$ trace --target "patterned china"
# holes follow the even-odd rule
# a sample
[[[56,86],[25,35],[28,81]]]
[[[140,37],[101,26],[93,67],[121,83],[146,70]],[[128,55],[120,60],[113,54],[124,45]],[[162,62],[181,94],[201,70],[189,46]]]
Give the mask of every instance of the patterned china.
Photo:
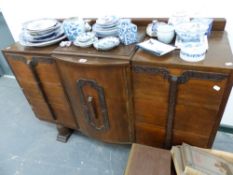
[[[75,18],[69,18],[63,21],[63,28],[65,32],[66,35],[70,41],[74,41],[79,34],[80,36],[80,34],[85,32],[86,31],[85,28],[85,21],[82,19],[74,17]]]
[[[193,43],[187,43],[182,45],[180,53],[180,58],[185,61],[192,62],[196,62],[204,60],[206,52],[206,49],[203,44],[199,43],[195,43],[191,42]]]
[[[41,18],[43,19],[34,20],[26,22],[23,24],[22,28],[29,31],[44,31],[50,29],[51,29],[55,26],[57,25],[58,21],[54,19],[45,18]]]
[[[67,36],[63,35],[55,39],[44,42],[38,43],[32,43],[28,41],[23,38],[22,39],[22,35],[20,35],[19,40],[20,44],[27,47],[43,47],[51,45],[59,42],[65,39],[66,37]]]
[[[92,45],[92,44],[98,40],[95,36],[96,35],[92,32],[86,32],[88,33],[83,33],[78,36],[77,37],[75,41],[74,40],[73,44],[80,47],[88,47]]]
[[[158,40],[162,42],[167,44],[171,43],[173,39],[175,34],[174,27],[172,25],[166,24],[161,24],[163,25],[158,25],[157,30],[157,34]]]
[[[96,20],[96,24],[100,26],[106,26],[110,27],[115,24],[118,23],[119,19],[118,17],[111,15],[113,16],[106,16],[99,18]]]
[[[134,43],[137,42],[137,26],[135,24],[131,23],[131,20],[129,19],[121,19],[118,27],[118,35],[120,39],[121,42],[125,45],[129,45]]]
[[[148,24],[147,28],[146,29],[147,36],[148,35],[151,37],[156,37],[157,35],[157,31],[158,23],[160,23],[156,20],[153,20],[152,23]]]
[[[96,22],[93,26],[93,32],[95,32],[97,37],[101,37],[101,38],[109,36],[118,36],[118,32],[119,18],[115,16],[106,16],[101,18],[100,18],[96,20]]]
[[[186,23],[182,23],[178,25],[175,26],[175,31],[180,39],[184,42],[199,42],[204,36],[207,33],[208,29],[209,26],[205,24],[198,22],[190,22]]]
[[[62,26],[60,22],[54,19],[42,18],[43,19],[39,19],[31,21],[25,22],[22,26],[22,31],[19,37],[19,41],[21,45],[31,47],[41,47],[53,44],[58,42],[62,40],[66,37],[62,28]]]
[[[119,45],[120,43],[120,42],[119,38],[110,36],[111,37],[107,37],[100,39],[94,43],[94,47],[98,50],[109,50]]]

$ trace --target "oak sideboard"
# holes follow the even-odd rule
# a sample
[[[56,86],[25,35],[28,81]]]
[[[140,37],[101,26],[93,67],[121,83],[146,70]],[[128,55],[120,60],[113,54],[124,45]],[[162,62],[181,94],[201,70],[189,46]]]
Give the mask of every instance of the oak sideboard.
[[[224,19],[214,19],[213,30],[208,40],[209,46],[205,60],[195,63],[183,62],[179,57],[179,49],[159,58],[138,48],[134,45],[125,46],[121,45],[109,51],[98,51],[93,48],[81,48],[74,46],[62,48],[56,45],[40,48],[24,47],[16,43],[2,50],[20,86],[37,118],[56,124],[58,129],[58,140],[66,142],[73,130],[79,131],[90,137],[112,143],[139,143],[159,147],[169,148],[174,145],[186,142],[192,145],[203,147],[211,147],[221,120],[233,83],[233,59],[226,32],[224,31],[226,22]],[[139,27],[139,41],[145,39],[145,28],[153,19],[132,19]]]

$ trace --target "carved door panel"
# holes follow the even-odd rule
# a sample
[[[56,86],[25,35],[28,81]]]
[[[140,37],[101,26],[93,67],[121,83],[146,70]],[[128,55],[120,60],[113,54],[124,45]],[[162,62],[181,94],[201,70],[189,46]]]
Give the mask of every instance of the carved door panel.
[[[67,60],[58,59],[57,64],[66,89],[79,123],[80,131],[89,136],[110,142],[129,142],[133,140],[132,123],[130,112],[131,106],[129,88],[129,61],[102,61],[102,59],[91,59],[75,58],[77,59]],[[83,63],[82,60],[86,60]]]
[[[180,144],[183,142],[198,146],[207,147],[211,146],[222,116],[220,108],[228,77],[227,73],[208,72],[193,70],[171,69],[160,67],[156,67],[137,65],[133,65],[134,104],[135,105],[136,127],[136,138],[137,142],[156,146],[161,146],[169,149],[173,144]],[[142,82],[151,82],[151,92],[149,91],[148,86],[149,85]],[[144,104],[150,104],[145,109]]]
[[[6,53],[5,56],[6,57],[9,64],[17,79],[19,84],[23,91],[34,112],[39,119],[53,122],[55,121],[55,117],[52,112],[51,107],[48,105],[47,100],[45,93],[42,89],[42,86],[35,71],[34,67],[34,63],[31,58],[32,57],[24,55],[16,54],[10,54]]]
[[[55,122],[59,124],[63,125],[67,127],[76,129],[78,126],[70,107],[67,98],[60,81],[55,63],[51,57],[47,56],[34,56],[30,55],[10,54],[5,54],[19,83],[22,88],[25,95],[31,105],[33,110],[38,118],[44,120]]]
[[[211,72],[203,72],[189,71],[191,73],[185,74],[184,72],[180,79],[180,82],[177,89],[177,95],[175,111],[173,135],[173,144],[179,144],[182,142],[186,142],[197,146],[206,147],[211,147],[217,130],[219,126],[222,114],[220,112],[220,108],[225,90],[228,78],[228,74],[217,73]]]

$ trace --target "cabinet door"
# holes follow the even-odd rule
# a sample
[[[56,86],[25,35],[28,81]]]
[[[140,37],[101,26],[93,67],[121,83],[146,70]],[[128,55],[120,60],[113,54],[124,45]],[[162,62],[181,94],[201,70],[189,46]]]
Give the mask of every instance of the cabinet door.
[[[150,70],[145,68],[143,72],[141,68],[133,66],[133,97],[134,108],[135,122],[136,142],[142,144],[160,147],[163,147],[165,136],[165,130],[167,118],[168,101],[167,103],[168,98],[169,84],[167,80],[163,78],[163,76],[159,74],[155,74],[148,72]]]
[[[111,142],[131,142],[133,137],[132,132],[132,124],[130,112],[131,102],[130,104],[129,81],[129,61],[120,61],[106,60],[90,58],[76,58],[57,59],[57,64],[66,89],[79,123],[80,129],[86,135],[106,141]]]
[[[78,128],[78,126],[70,107],[68,100],[62,86],[57,70],[55,63],[51,57],[26,55],[6,54],[6,56],[19,83],[23,90],[37,117],[44,120],[55,122],[70,128]]]
[[[55,118],[46,100],[46,97],[44,93],[41,89],[41,85],[35,72],[32,66],[32,61],[30,56],[23,55],[17,54],[10,54],[6,53],[5,55],[10,66],[14,74],[17,79],[19,84],[23,91],[34,112],[39,119],[54,122]]]
[[[223,100],[223,96],[226,88],[227,80],[227,74],[222,74],[210,72],[204,72],[199,76],[194,76],[190,74],[186,76],[187,80],[180,84],[179,85],[177,91],[177,97],[175,110],[174,125],[174,129],[173,144],[179,144],[185,142],[199,146],[204,147],[211,147],[217,130],[219,126],[222,115],[220,111],[220,107]]]
[[[222,102],[225,91],[228,78],[228,73],[209,72],[193,70],[171,69],[161,67],[157,67],[137,65],[133,65],[133,84],[134,106],[136,121],[136,142],[144,144],[169,148],[172,145],[182,144],[183,141],[193,145],[204,147],[210,147],[212,144],[222,116],[222,111],[219,107],[224,108]]]

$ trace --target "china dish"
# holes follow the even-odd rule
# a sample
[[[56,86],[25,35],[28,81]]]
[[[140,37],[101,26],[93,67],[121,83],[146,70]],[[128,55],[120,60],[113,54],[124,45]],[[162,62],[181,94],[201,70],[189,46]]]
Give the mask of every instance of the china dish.
[[[99,50],[109,50],[119,45],[120,43],[120,42],[119,38],[115,37],[106,37],[101,39],[100,39],[93,44],[96,49]]]
[[[53,19],[45,18],[41,18],[43,19],[34,20],[26,22],[23,25],[23,29],[30,31],[44,31],[50,29],[52,29],[58,22],[57,20]]]
[[[86,32],[88,33],[83,33],[79,35],[73,43],[74,45],[80,47],[85,47],[83,48],[91,46],[92,44],[98,40],[96,36],[95,38],[95,34],[92,32]]]
[[[204,60],[206,52],[206,50],[205,46],[199,43],[187,43],[181,47],[180,56],[180,58],[184,60],[184,61],[193,62],[198,62]]]
[[[64,35],[64,33],[63,29],[58,29],[60,30],[55,31],[50,34],[46,36],[34,37],[33,35],[33,37],[29,35],[26,33],[22,34],[24,38],[24,40],[27,40],[28,42],[35,43],[45,42],[48,41],[53,40],[60,37],[60,36]]]
[[[175,27],[175,31],[180,39],[185,42],[195,41],[199,41],[201,37],[203,37],[206,33],[208,29],[209,26],[202,23],[196,22],[190,22],[186,23],[183,23],[176,26]]]
[[[64,35],[61,36],[55,39],[44,42],[34,43],[32,43],[26,40],[21,36],[23,35],[20,35],[19,40],[20,44],[27,47],[43,47],[51,45],[61,41],[67,37]]]
[[[116,23],[118,23],[119,19],[118,17],[114,16],[105,16],[100,18],[99,17],[96,21],[96,24],[102,26],[110,27]]]
[[[147,29],[146,27],[146,32],[148,36],[153,37],[157,37],[157,31],[158,23],[160,23],[156,20],[153,20],[152,23],[148,24]]]
[[[118,36],[118,32],[119,20],[121,20],[117,17],[113,16],[105,16],[105,17],[97,19],[95,24],[93,26],[93,32],[95,32],[97,37],[101,37],[102,39],[102,37],[113,36]]]
[[[162,56],[176,49],[176,47],[166,44],[163,43],[157,40],[153,39],[148,39],[150,40],[147,40],[141,43],[137,44],[138,47],[142,48],[142,49],[158,56]]]
[[[64,33],[64,31],[60,22],[54,19],[39,19],[37,20],[26,22],[22,25],[22,31],[19,37],[19,41],[21,45],[31,47],[42,47],[50,45],[60,41],[66,37]]]

